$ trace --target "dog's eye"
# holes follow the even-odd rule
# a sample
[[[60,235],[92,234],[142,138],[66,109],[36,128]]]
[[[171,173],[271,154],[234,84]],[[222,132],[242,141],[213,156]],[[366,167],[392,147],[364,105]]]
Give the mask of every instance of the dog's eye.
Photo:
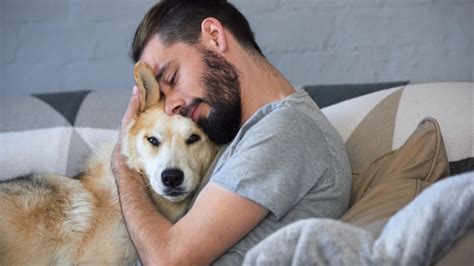
[[[155,146],[159,146],[160,144],[160,143],[157,138],[153,137],[148,137],[147,139],[151,144]]]
[[[200,136],[196,135],[197,134],[193,134],[186,140],[186,144],[190,145],[191,144],[192,144],[200,140],[201,139]]]

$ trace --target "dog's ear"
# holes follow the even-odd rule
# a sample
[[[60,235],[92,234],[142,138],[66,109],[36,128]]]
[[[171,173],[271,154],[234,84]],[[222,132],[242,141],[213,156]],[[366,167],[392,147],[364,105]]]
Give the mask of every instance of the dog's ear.
[[[159,85],[154,75],[153,71],[149,65],[143,62],[137,62],[134,68],[134,76],[135,82],[140,91],[140,110],[141,112],[147,109],[156,104],[160,99],[160,90]]]

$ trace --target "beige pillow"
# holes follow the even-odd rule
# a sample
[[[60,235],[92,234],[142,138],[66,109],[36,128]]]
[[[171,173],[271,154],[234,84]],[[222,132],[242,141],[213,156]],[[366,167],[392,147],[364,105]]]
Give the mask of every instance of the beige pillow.
[[[361,227],[365,226],[380,220],[386,220],[409,202],[426,187],[440,178],[449,174],[449,167],[446,152],[439,125],[434,118],[426,118],[421,121],[416,129],[404,144],[399,149],[384,155],[372,162],[363,173],[353,176],[353,182],[351,194],[350,208],[340,220]]]

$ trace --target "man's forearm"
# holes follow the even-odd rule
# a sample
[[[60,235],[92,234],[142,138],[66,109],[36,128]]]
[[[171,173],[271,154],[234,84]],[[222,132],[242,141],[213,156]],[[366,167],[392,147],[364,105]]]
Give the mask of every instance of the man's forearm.
[[[147,264],[160,264],[159,260],[167,260],[169,254],[166,250],[169,242],[169,235],[172,223],[157,211],[151,200],[147,194],[146,190],[139,173],[132,171],[126,171],[126,173],[122,171],[116,179],[121,203],[122,210],[130,236],[143,263]]]

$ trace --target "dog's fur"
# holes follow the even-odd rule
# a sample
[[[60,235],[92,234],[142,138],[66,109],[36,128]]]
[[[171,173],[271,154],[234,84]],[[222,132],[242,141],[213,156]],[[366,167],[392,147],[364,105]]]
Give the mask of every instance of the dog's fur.
[[[113,265],[134,263],[137,257],[133,244],[129,238],[121,212],[115,180],[110,168],[113,143],[98,151],[88,160],[84,172],[73,178],[49,174],[35,174],[0,182],[0,265],[107,264]],[[147,184],[147,190],[161,212],[174,222],[184,214],[198,185],[217,152],[217,146],[211,142],[201,129],[196,126],[190,119],[179,116],[168,116],[164,111],[164,105],[160,98],[159,87],[149,67],[140,63],[135,68],[135,78],[141,94],[141,105],[138,118],[131,122],[122,143],[122,152],[127,158],[129,167],[141,172]],[[168,169],[181,170],[184,174],[184,179],[181,185],[174,188],[166,187],[162,181],[162,174]],[[149,137],[154,137],[161,143],[153,145]]]

